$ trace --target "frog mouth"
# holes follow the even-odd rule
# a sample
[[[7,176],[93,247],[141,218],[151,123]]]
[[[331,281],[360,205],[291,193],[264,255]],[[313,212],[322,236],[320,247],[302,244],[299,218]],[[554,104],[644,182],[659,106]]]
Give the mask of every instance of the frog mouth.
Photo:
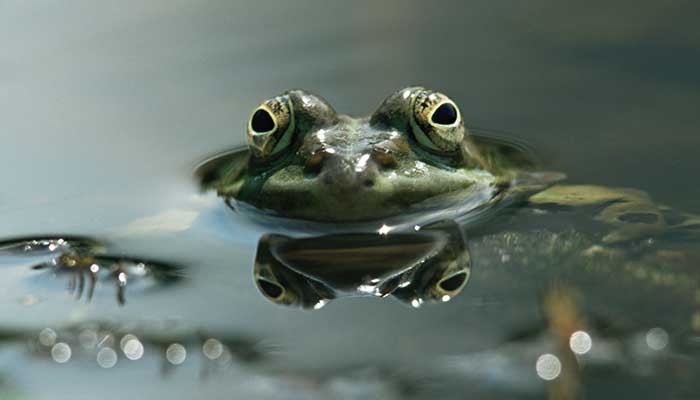
[[[355,184],[334,186],[321,182],[322,177],[309,179],[286,170],[272,176],[260,187],[260,191],[254,196],[242,196],[237,199],[260,209],[265,210],[288,217],[323,222],[357,222],[377,220],[388,217],[453,206],[475,197],[484,198],[483,194],[492,193],[494,177],[486,172],[480,171],[448,171],[437,169],[421,176],[402,175],[394,172],[374,177],[371,186],[359,181]]]

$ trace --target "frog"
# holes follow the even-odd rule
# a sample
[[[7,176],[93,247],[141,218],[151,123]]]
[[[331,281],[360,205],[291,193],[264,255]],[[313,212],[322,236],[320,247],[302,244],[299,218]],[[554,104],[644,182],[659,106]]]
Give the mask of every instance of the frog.
[[[338,114],[324,98],[302,90],[292,90],[263,102],[251,115],[247,128],[248,156],[239,159],[213,184],[219,195],[270,213],[291,219],[345,224],[382,219],[393,216],[422,213],[429,209],[445,209],[468,198],[478,199],[477,204],[488,202],[498,195],[500,185],[508,180],[485,167],[476,147],[470,141],[457,106],[444,95],[419,88],[406,88],[387,98],[371,117],[355,118]]]
[[[290,90],[262,102],[253,110],[247,123],[246,148],[208,161],[199,168],[202,187],[215,190],[234,210],[256,216],[256,221],[274,221],[266,226],[276,229],[293,225],[297,231],[376,232],[378,236],[416,231],[447,221],[455,221],[462,229],[493,225],[494,215],[505,221],[514,213],[526,218],[558,219],[562,212],[585,215],[586,223],[602,234],[584,252],[616,252],[615,248],[632,242],[669,235],[696,237],[700,227],[700,218],[654,202],[648,194],[637,189],[585,184],[565,184],[565,174],[552,171],[541,171],[535,158],[525,146],[497,137],[475,134],[468,129],[458,105],[444,93],[419,86],[409,86],[388,96],[370,116],[356,118],[340,114],[322,97],[305,90]],[[289,303],[279,270],[291,266],[272,248],[290,238],[274,236],[265,236],[259,246],[255,275],[261,291],[274,301]],[[443,271],[458,271],[459,276],[467,278],[468,248],[459,244],[442,248],[462,261],[463,267],[437,268]],[[306,306],[314,306],[334,296],[327,288],[319,289],[318,280],[302,273],[304,279],[315,280],[313,301],[300,302]],[[452,291],[432,290],[432,299],[452,298],[468,280],[461,279]],[[414,304],[422,301],[423,289],[408,296],[398,295]],[[383,277],[375,288],[388,284]],[[450,273],[432,283],[451,278]],[[358,287],[367,287],[367,282],[356,282]],[[392,291],[379,290],[379,295],[383,296]]]

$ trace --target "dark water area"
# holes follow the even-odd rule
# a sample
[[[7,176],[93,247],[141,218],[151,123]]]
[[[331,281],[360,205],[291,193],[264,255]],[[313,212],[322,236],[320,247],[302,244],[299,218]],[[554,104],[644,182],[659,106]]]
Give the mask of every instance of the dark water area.
[[[379,280],[395,289],[398,265],[448,247],[456,256],[469,247],[469,268],[458,269],[460,280],[444,284],[456,294],[414,306],[416,286],[400,286],[407,295],[337,298],[317,310],[274,304],[255,278],[262,269],[258,241],[272,231],[235,212],[215,192],[202,190],[194,170],[213,155],[244,145],[247,119],[259,102],[291,88],[304,88],[324,96],[341,114],[370,115],[386,96],[405,86],[421,85],[445,92],[458,104],[467,126],[527,144],[548,171],[565,172],[568,182],[640,189],[675,211],[700,214],[699,162],[700,44],[696,2],[635,2],[623,0],[611,3],[362,1],[358,2],[211,2],[159,1],[105,4],[90,2],[0,2],[0,176],[4,181],[0,200],[0,397],[24,399],[153,398],[547,398],[696,398],[700,392],[696,377],[700,356],[700,249],[692,236],[637,242],[628,253],[608,252],[588,234],[598,228],[584,223],[563,230],[556,218],[539,222],[529,215],[482,225],[453,244],[455,234],[414,235],[370,249],[377,254],[411,242],[391,266],[357,258],[366,267],[386,268]],[[299,263],[291,273],[320,274],[313,260],[325,260],[346,249],[347,236],[328,238],[307,254],[294,240],[270,245],[269,254]],[[326,283],[345,279],[331,274]]]

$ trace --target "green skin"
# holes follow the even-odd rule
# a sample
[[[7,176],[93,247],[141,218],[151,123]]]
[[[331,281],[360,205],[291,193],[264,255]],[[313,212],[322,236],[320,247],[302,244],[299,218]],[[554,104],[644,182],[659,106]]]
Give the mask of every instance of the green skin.
[[[596,186],[555,184],[562,176],[558,174],[533,172],[535,165],[525,152],[511,144],[469,134],[459,116],[456,124],[465,134],[455,150],[441,151],[426,145],[420,137],[421,123],[414,100],[423,88],[406,88],[388,97],[370,117],[354,118],[337,114],[324,99],[301,90],[290,91],[282,95],[289,100],[293,122],[288,144],[272,156],[256,156],[255,151],[239,153],[223,165],[219,164],[206,184],[231,201],[244,203],[270,214],[289,219],[333,223],[335,227],[370,221],[379,222],[398,216],[410,217],[431,211],[448,209],[471,199],[473,204],[470,210],[499,209],[493,206],[505,203],[521,205],[520,210],[531,210],[532,215],[551,214],[552,210],[585,210],[588,219],[604,234],[596,236],[596,241],[609,247],[668,234],[697,235],[700,217],[679,213],[654,203],[646,193],[633,189]],[[282,285],[272,272],[264,276],[265,282]],[[466,249],[455,252],[454,246],[449,249],[467,260]],[[269,265],[270,255],[267,250],[262,256]],[[284,260],[277,260],[278,268],[283,268]]]
[[[294,110],[296,121],[293,143],[272,160],[256,160],[254,156],[239,170],[224,176],[213,184],[220,194],[288,218],[328,222],[354,222],[376,220],[385,217],[433,208],[474,195],[487,193],[487,198],[493,197],[500,177],[490,171],[477,167],[477,160],[464,153],[468,150],[462,148],[452,154],[443,155],[421,148],[410,134],[410,115],[395,112],[407,107],[390,97],[371,118],[354,118],[338,115],[320,98],[301,91],[287,92],[294,104],[311,104],[303,108]],[[467,138],[465,147],[471,145]]]

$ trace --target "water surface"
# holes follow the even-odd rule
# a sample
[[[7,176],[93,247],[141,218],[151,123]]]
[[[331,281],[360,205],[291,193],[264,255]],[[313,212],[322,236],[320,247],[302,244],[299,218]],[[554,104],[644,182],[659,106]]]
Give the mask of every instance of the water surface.
[[[537,358],[555,351],[537,333],[547,330],[543,297],[560,277],[546,269],[497,284],[476,279],[450,303],[414,309],[396,301],[366,298],[337,301],[314,313],[272,305],[257,292],[251,273],[257,242],[263,232],[232,212],[212,193],[201,193],[192,172],[205,158],[244,143],[244,129],[250,110],[262,100],[290,88],[303,87],[325,96],[338,111],[356,116],[370,113],[386,95],[403,86],[418,84],[444,91],[459,104],[468,125],[498,130],[526,142],[541,155],[547,169],[567,172],[570,181],[639,188],[672,207],[700,214],[697,150],[700,146],[698,104],[700,34],[696,26],[697,6],[691,1],[669,4],[622,1],[599,6],[532,2],[381,2],[306,4],[157,1],[113,4],[9,1],[0,4],[0,128],[3,189],[0,193],[0,238],[70,235],[89,236],[107,244],[110,254],[188,266],[183,281],[163,289],[128,291],[125,306],[116,303],[114,286],[97,284],[92,302],[74,300],[63,277],[36,273],[26,257],[2,257],[0,320],[8,338],[0,350],[2,392],[22,398],[194,398],[323,398],[488,397],[541,398],[555,390],[536,373]],[[599,345],[633,349],[583,378],[579,392],[591,398],[693,396],[692,370],[697,371],[698,351],[692,308],[674,306],[663,290],[645,287],[629,294],[636,302],[614,297],[608,320],[631,314],[634,323],[621,333],[607,331]],[[112,368],[99,368],[97,347],[83,350],[70,332],[112,330],[138,334],[145,354],[132,362],[115,343],[118,360]],[[208,337],[252,347],[260,357],[231,357],[232,362],[210,362],[200,349]],[[73,349],[66,363],[45,345],[27,343],[49,327]],[[571,277],[595,296],[597,282],[618,279],[615,272]],[[166,356],[173,342],[186,347],[185,361],[175,366]],[[182,352],[175,346],[169,353],[177,361]],[[567,371],[575,360],[559,360]],[[111,353],[102,352],[102,360],[110,365]]]

